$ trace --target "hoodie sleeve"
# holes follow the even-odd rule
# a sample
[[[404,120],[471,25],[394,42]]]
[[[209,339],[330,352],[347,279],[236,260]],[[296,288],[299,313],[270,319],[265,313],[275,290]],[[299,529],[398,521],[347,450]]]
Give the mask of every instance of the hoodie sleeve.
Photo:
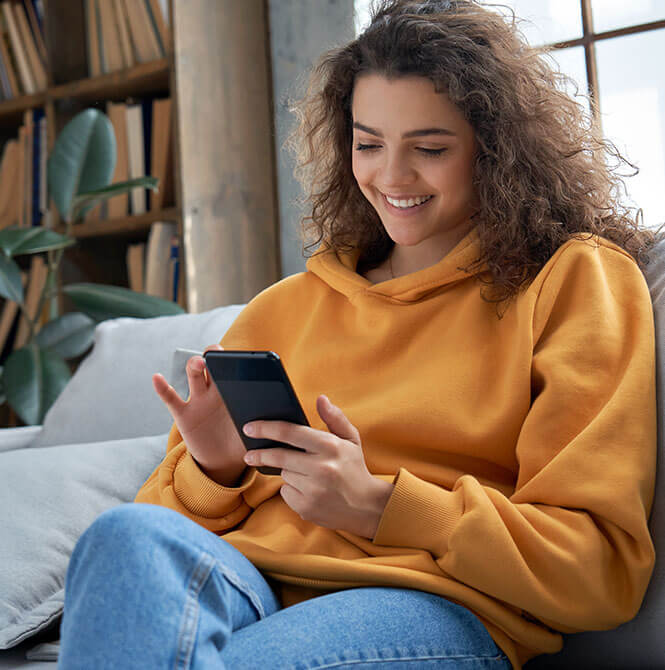
[[[654,567],[654,550],[647,523],[654,490],[656,443],[655,355],[653,309],[646,282],[635,261],[617,247],[572,243],[563,249],[539,287],[534,285],[533,347],[531,381],[532,403],[515,446],[519,470],[514,492],[508,496],[468,475],[458,478],[451,491],[427,482],[402,469],[395,477],[393,490],[373,541],[377,544],[425,549],[430,552],[442,570],[455,579],[519,609],[560,632],[613,628],[636,616]]]
[[[190,453],[177,427],[174,422],[168,437],[165,457],[141,488],[135,498],[135,502],[152,503],[176,510],[211,531],[220,534],[229,531],[246,518],[259,504],[278,493],[283,480],[279,477],[263,475],[254,468],[246,468],[236,487],[225,487],[212,480],[203,472]],[[239,314],[220,342],[226,349],[241,349],[265,348],[266,329],[261,325],[266,322],[265,309],[271,305],[268,288],[254,298]]]
[[[246,518],[255,507],[278,492],[282,482],[281,477],[263,475],[254,468],[246,468],[236,487],[224,487],[205,475],[187,449],[186,445],[174,423],[169,434],[166,456],[144,484],[136,495],[135,502],[156,504],[174,509],[211,531],[220,534],[229,531]]]

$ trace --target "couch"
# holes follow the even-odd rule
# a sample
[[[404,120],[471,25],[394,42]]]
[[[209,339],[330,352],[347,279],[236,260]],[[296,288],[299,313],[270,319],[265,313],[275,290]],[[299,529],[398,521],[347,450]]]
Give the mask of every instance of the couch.
[[[152,388],[151,375],[161,371],[184,398],[188,393],[184,362],[193,354],[218,341],[244,306],[230,305],[205,312],[147,319],[119,318],[100,323],[96,328],[94,346],[47,414],[43,425],[0,429],[0,669],[43,670],[56,667],[58,628],[63,602],[63,585],[68,560],[77,538],[103,510],[130,500],[162,458],[172,419]],[[639,614],[631,621],[611,631],[588,632],[565,636],[564,650],[558,654],[536,658],[526,665],[527,670],[546,668],[665,668],[665,560],[660,555],[665,546],[665,495],[659,492],[665,459],[658,458],[657,492],[649,521],[658,556],[655,571]],[[665,394],[660,393],[665,377],[665,238],[655,246],[645,273],[654,306],[657,340],[657,368],[659,453],[662,449]]]

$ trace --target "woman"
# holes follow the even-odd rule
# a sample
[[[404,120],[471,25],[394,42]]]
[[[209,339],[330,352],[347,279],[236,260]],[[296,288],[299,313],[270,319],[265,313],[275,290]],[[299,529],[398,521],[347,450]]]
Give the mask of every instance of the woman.
[[[656,434],[653,314],[641,267],[654,234],[639,229],[617,201],[619,180],[606,165],[606,153],[620,156],[597,132],[579,105],[558,90],[558,76],[503,18],[470,0],[439,2],[383,2],[360,38],[323,56],[297,109],[300,176],[308,189],[312,213],[304,222],[305,238],[318,248],[303,272],[280,281],[251,300],[216,348],[278,351],[303,405],[311,427],[267,420],[245,425],[247,434],[284,441],[305,451],[270,449],[246,453],[199,355],[187,362],[190,397],[187,403],[157,374],[153,385],[175,419],[164,460],[142,487],[135,502],[104,513],[79,540],[68,569],[60,667],[130,668],[449,667],[518,668],[531,657],[560,650],[563,633],[614,627],[636,615],[655,562],[647,521],[653,493]],[[258,474],[257,465],[281,467],[281,477]]]

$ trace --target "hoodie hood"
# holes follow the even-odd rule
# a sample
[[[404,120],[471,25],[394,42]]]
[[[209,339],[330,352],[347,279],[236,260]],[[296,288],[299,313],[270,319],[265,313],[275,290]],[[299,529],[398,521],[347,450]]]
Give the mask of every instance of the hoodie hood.
[[[480,245],[477,230],[475,226],[453,249],[436,264],[415,272],[392,279],[374,284],[356,272],[357,262],[360,255],[360,249],[354,249],[348,252],[336,252],[324,243],[320,246],[315,255],[308,259],[306,266],[307,270],[318,277],[332,288],[352,300],[361,295],[371,295],[394,302],[411,303],[425,299],[431,294],[437,293],[443,287],[475,275],[487,269],[487,264],[483,263],[471,273],[460,269],[470,265],[480,257]]]

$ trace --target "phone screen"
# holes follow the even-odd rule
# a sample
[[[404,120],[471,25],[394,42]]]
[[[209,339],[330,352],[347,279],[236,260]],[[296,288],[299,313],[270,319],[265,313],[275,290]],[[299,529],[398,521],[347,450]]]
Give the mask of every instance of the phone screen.
[[[309,425],[303,410],[278,355],[273,352],[265,351],[241,352],[211,350],[204,355],[208,369],[222,397],[241,439],[247,450],[280,447],[301,450],[292,445],[262,438],[251,438],[245,435],[242,429],[245,423],[255,420],[282,420],[303,425]],[[258,470],[265,474],[280,474],[280,469],[262,465]]]

